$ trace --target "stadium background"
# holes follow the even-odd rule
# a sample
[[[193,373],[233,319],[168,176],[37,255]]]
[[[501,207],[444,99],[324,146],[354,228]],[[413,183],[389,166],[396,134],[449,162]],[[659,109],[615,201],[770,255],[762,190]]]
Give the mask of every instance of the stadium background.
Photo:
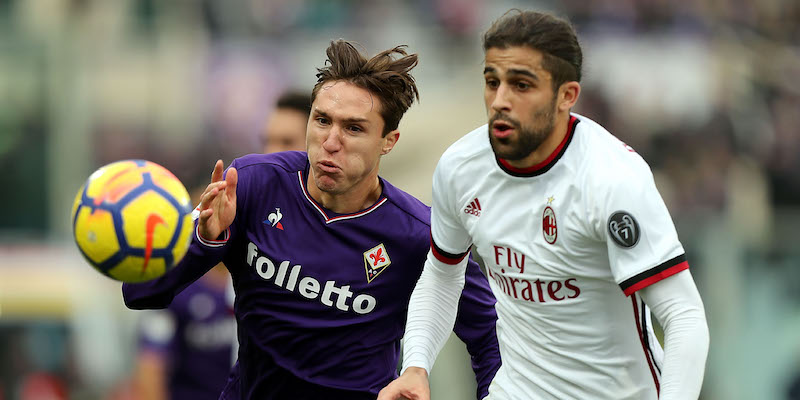
[[[576,24],[585,53],[583,91],[576,111],[589,115],[636,149],[649,162],[681,236],[706,307],[712,340],[702,399],[787,399],[790,383],[800,375],[800,183],[800,4],[795,0],[700,0],[688,3],[663,0],[544,1],[412,0],[399,1],[249,0],[0,0],[0,311],[0,399],[23,398],[23,383],[35,386],[54,378],[62,382],[71,399],[122,399],[132,362],[136,313],[123,307],[118,284],[100,276],[83,263],[71,240],[68,214],[75,192],[91,171],[113,160],[142,157],[168,167],[189,187],[205,182],[216,158],[230,159],[258,149],[257,134],[277,95],[288,87],[310,89],[330,39],[357,40],[369,54],[403,43],[421,56],[415,72],[422,96],[402,121],[400,145],[383,161],[382,176],[429,203],[431,173],[441,152],[460,135],[483,123],[480,33],[509,7],[538,8],[567,16]],[[461,343],[451,339],[433,371],[434,399],[473,399],[474,384]]]

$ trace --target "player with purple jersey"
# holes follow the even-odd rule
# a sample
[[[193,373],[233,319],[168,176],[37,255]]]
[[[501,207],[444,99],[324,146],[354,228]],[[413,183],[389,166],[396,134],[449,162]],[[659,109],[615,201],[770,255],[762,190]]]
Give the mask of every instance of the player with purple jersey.
[[[414,197],[398,189],[378,176],[380,157],[389,153],[399,139],[398,122],[418,94],[410,72],[418,60],[400,47],[382,52],[368,61],[350,43],[335,40],[328,49],[328,66],[319,69],[318,81],[312,93],[312,110],[307,132],[307,151],[245,156],[234,161],[223,177],[222,162],[218,161],[200,205],[195,234],[189,252],[179,265],[157,281],[122,286],[126,304],[132,308],[156,308],[168,306],[174,295],[222,260],[231,272],[236,293],[235,308],[238,323],[239,361],[222,398],[267,399],[375,399],[379,390],[394,378],[410,293],[420,275],[430,246],[430,209]],[[483,398],[500,363],[495,328],[494,297],[476,263],[470,263],[454,332],[466,343],[478,381],[478,397]]]
[[[136,379],[136,389],[138,398],[184,400],[217,399],[225,384],[230,368],[231,338],[236,332],[236,322],[225,298],[226,271],[214,269],[175,297],[168,309],[144,313],[140,321],[139,350]]]

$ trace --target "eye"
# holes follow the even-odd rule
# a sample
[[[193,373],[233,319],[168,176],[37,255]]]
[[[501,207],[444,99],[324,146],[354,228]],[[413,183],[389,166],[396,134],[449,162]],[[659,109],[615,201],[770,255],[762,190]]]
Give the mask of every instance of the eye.
[[[317,117],[315,121],[321,125],[325,125],[329,124],[329,120],[327,118],[323,117]]]
[[[516,86],[517,90],[524,91],[529,89],[533,86],[528,83],[523,81],[520,81],[515,83],[515,88]]]
[[[352,132],[363,132],[363,130],[360,126],[354,125],[352,125],[347,128]]]
[[[499,86],[499,81],[496,79],[490,78],[486,78],[485,81],[486,86],[489,88],[493,89],[497,89]]]

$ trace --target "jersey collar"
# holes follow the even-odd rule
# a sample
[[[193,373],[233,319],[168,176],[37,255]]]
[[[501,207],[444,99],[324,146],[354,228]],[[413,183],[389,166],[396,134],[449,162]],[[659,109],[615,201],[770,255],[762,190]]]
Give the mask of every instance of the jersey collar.
[[[543,174],[553,167],[557,161],[561,158],[574,136],[575,127],[580,121],[574,116],[570,115],[567,133],[562,141],[553,152],[546,159],[539,163],[530,167],[522,169],[513,167],[507,160],[499,158],[495,156],[496,161],[498,165],[502,170],[510,175],[518,177],[531,177]]]
[[[328,224],[339,221],[357,218],[368,214],[374,211],[387,201],[387,197],[382,193],[378,200],[371,206],[366,209],[350,214],[339,214],[326,209],[315,201],[309,194],[306,187],[306,181],[304,178],[304,171],[297,171],[298,180],[302,193],[307,201],[322,217],[325,223]]]

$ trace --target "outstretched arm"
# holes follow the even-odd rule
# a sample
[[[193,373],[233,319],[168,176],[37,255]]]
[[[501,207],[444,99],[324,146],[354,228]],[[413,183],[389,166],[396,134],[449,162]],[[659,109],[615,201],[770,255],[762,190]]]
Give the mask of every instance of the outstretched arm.
[[[201,242],[195,229],[193,240],[186,255],[180,262],[161,277],[147,282],[139,283],[123,283],[122,288],[123,297],[126,307],[133,309],[159,309],[168,307],[175,296],[221,261],[227,250],[227,246],[212,247],[211,242],[205,241]],[[215,241],[219,244],[227,243],[227,237],[222,237],[226,240]]]
[[[705,364],[709,346],[709,334],[703,304],[689,270],[685,270],[638,291],[640,295],[664,329],[665,346],[661,385],[659,398],[663,400],[684,399],[697,399],[700,393],[705,369]]]
[[[237,196],[236,195],[238,176],[236,169],[233,165],[224,174],[222,161],[218,160],[213,170],[211,182],[202,195],[200,203],[195,211],[196,220],[192,242],[187,253],[182,260],[162,277],[148,282],[133,284],[123,284],[122,291],[126,306],[132,309],[149,309],[166,308],[177,294],[221,261],[227,250],[226,244],[231,235],[230,227],[235,217]]]

